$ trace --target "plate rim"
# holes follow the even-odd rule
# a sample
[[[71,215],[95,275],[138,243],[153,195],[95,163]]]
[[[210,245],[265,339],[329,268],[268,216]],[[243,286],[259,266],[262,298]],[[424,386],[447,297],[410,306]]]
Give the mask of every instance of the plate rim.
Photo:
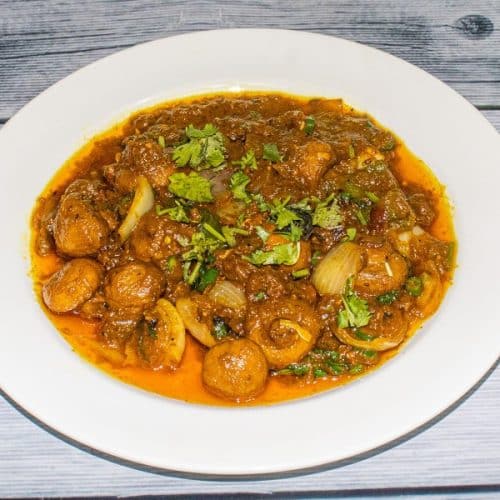
[[[489,378],[500,365],[500,356],[480,379],[464,395],[433,417],[414,429],[392,440],[363,452],[340,459],[299,468],[286,469],[268,472],[247,473],[245,474],[196,472],[179,469],[160,467],[128,459],[106,452],[68,436],[40,420],[19,404],[0,388],[0,396],[20,414],[39,428],[67,444],[94,457],[106,460],[114,464],[132,468],[139,471],[159,475],[176,477],[186,479],[216,481],[272,480],[290,478],[317,473],[325,472],[360,462],[390,450],[414,438],[433,427],[465,403]]]
[[[342,459],[302,468],[285,469],[267,473],[260,472],[244,474],[229,473],[220,475],[208,472],[194,472],[153,466],[128,460],[100,450],[96,448],[94,453],[91,446],[64,434],[44,422],[24,408],[0,386],[0,392],[8,402],[38,425],[66,442],[91,453],[125,465],[145,467],[151,472],[163,471],[168,474],[179,474],[193,476],[216,476],[220,478],[236,479],[238,477],[261,477],[278,475],[280,477],[304,473],[308,473],[323,467],[327,469],[364,459],[366,454],[370,456],[390,448],[406,440],[428,428],[451,412],[470,396],[488,377],[495,369],[499,362],[498,357],[496,361],[484,371],[482,377],[474,382],[462,396],[447,407],[425,421],[422,425],[395,439],[365,452]],[[133,46],[113,53],[84,66],[55,83],[39,94],[25,105],[12,117],[4,124],[0,132],[0,138],[6,130],[15,125],[18,119],[22,119],[23,115],[30,106],[40,98],[57,89],[58,85],[90,67],[95,67],[118,55],[174,38],[189,37],[196,37],[201,34],[227,32],[280,32],[291,33],[325,39],[334,39],[343,43],[352,44],[388,56],[398,62],[406,65],[431,78],[457,97],[480,117],[496,133],[495,129],[479,110],[456,91],[432,75],[418,67],[396,56],[367,45],[333,36],[295,30],[248,28],[237,28],[220,30],[207,30],[187,33],[160,38]]]

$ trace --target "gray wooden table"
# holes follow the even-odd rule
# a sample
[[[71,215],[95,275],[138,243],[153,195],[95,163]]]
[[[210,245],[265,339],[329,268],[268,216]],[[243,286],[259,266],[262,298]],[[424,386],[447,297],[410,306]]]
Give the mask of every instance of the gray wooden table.
[[[48,86],[86,64],[120,49],[149,40],[195,30],[236,27],[274,27],[304,30],[335,35],[377,47],[412,62],[443,80],[471,101],[500,130],[500,0],[452,1],[412,0],[388,1],[234,1],[189,0],[185,1],[108,1],[104,0],[70,1],[18,1],[0,0],[0,127],[23,105]],[[302,496],[333,494],[339,496],[428,495],[432,498],[500,498],[500,372],[498,368],[475,393],[453,412],[421,434],[383,453],[347,466],[292,478],[254,481],[210,481],[158,475],[125,467],[88,454],[63,442],[36,426],[0,397],[0,497],[26,496],[115,495],[230,493],[242,492],[258,494],[297,492]]]

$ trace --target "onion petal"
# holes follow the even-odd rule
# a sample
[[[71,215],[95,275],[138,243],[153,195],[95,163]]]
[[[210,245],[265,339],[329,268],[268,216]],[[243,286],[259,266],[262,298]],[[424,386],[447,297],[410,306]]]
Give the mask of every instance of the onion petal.
[[[244,293],[242,289],[230,281],[228,280],[222,280],[215,284],[208,294],[208,297],[215,303],[224,307],[228,307],[234,309],[241,309],[246,307],[247,301]]]
[[[167,365],[171,367],[177,367],[181,362],[185,347],[185,328],[181,317],[172,303],[165,299],[159,299],[154,310],[158,316],[158,321],[156,329],[158,337],[164,346],[164,356]]]
[[[312,283],[321,295],[332,294],[342,294],[346,281],[351,276],[359,272],[362,266],[360,249],[357,244],[350,242],[344,242],[330,250],[321,261],[315,269],[312,276]]]
[[[144,176],[139,176],[137,179],[137,185],[132,203],[127,214],[118,231],[122,242],[126,241],[138,223],[141,217],[153,207],[154,203],[154,193],[152,187]]]
[[[183,297],[176,300],[176,308],[190,334],[205,346],[210,347],[216,344],[216,340],[211,334],[209,327],[204,323],[200,322],[198,318],[198,306],[195,301],[188,297]]]

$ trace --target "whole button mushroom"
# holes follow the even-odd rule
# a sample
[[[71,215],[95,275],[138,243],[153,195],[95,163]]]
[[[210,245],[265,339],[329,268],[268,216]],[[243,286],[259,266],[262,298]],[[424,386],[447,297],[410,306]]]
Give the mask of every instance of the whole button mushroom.
[[[50,310],[57,313],[65,313],[76,309],[92,297],[100,285],[103,277],[103,269],[97,262],[91,259],[81,258],[77,258],[66,263],[62,268],[52,275],[48,281],[44,284],[42,291],[42,296],[45,303]]]

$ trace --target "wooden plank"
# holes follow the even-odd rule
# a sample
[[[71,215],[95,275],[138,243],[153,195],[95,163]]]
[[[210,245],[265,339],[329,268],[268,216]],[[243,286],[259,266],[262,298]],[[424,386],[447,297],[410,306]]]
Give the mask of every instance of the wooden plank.
[[[499,132],[500,132],[500,109],[492,109],[488,110],[481,110],[482,113]]]
[[[19,414],[0,398],[0,496],[39,496],[98,495],[181,494],[252,492],[261,494],[285,491],[344,490],[469,485],[494,485],[500,483],[500,435],[497,430],[500,419],[500,369],[497,369],[478,391],[453,412],[428,430],[399,446],[366,460],[337,469],[280,480],[228,482],[191,480],[152,474],[124,467],[92,456],[60,441],[37,427]]]
[[[495,0],[481,0],[472,7],[468,1],[446,2],[446,8],[436,8],[427,0],[417,0],[410,3],[399,0],[380,2],[284,0],[279,2],[259,1],[255,2],[194,0],[169,2],[132,0],[124,1],[89,0],[78,2],[0,0],[0,90],[2,94],[0,105],[0,118],[8,118],[25,103],[51,84],[82,66],[122,48],[156,38],[202,29],[245,27],[258,27],[298,29],[339,36],[380,48],[414,63],[450,84],[476,105],[487,106],[500,105],[500,3]],[[470,19],[470,15],[483,16]],[[498,28],[490,31],[492,25]]]

